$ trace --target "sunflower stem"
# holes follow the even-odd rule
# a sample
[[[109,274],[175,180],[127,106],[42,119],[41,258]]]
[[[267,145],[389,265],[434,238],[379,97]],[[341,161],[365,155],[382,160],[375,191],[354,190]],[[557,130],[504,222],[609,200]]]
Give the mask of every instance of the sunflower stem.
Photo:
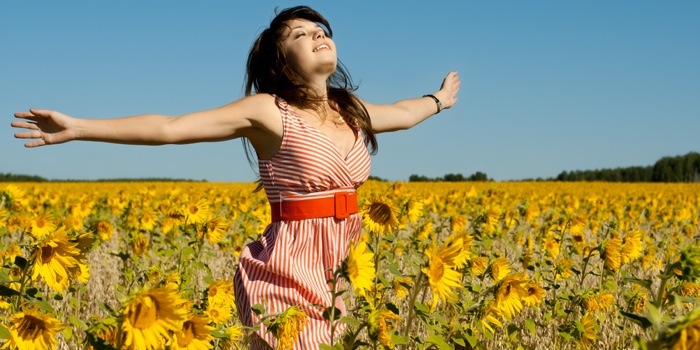
[[[409,337],[411,326],[414,316],[414,310],[415,306],[414,306],[419,290],[422,289],[421,286],[423,278],[423,273],[419,271],[419,275],[417,280],[413,288],[411,295],[409,299],[408,318],[407,316],[404,332],[404,337]],[[407,349],[408,344],[404,344],[401,349]]]

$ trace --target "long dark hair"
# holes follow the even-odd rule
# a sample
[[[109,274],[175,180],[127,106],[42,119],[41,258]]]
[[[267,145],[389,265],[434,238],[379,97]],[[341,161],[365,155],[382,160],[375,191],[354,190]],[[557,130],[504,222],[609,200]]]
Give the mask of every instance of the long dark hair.
[[[320,13],[307,6],[298,6],[286,9],[278,13],[271,22],[269,27],[264,30],[255,41],[249,53],[247,63],[245,89],[246,96],[256,93],[265,93],[277,95],[291,104],[304,108],[314,107],[318,99],[308,95],[308,89],[302,77],[288,61],[283,51],[280,38],[286,26],[286,22],[296,19],[304,19],[318,24],[323,27],[328,37],[332,38],[332,30],[329,23]],[[372,130],[369,114],[363,104],[353,93],[357,89],[343,64],[338,60],[335,72],[327,79],[328,99],[336,105],[340,114],[353,126],[362,131],[365,143],[372,154],[376,154],[377,146],[376,138]],[[243,139],[244,145],[249,161],[253,164],[255,158],[248,139]]]

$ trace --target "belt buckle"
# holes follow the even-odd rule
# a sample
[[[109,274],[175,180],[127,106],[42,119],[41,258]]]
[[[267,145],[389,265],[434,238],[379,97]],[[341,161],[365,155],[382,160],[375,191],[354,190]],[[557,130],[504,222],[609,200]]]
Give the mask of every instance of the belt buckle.
[[[349,217],[348,206],[348,199],[349,193],[343,192],[339,192],[334,195],[335,218],[340,219],[344,219]]]

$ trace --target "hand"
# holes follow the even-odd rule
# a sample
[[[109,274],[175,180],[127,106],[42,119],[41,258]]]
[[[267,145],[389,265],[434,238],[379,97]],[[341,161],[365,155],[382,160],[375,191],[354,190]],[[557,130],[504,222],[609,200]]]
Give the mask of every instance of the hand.
[[[460,87],[460,80],[457,72],[453,71],[448,74],[444,79],[441,86],[440,90],[434,94],[440,101],[442,105],[443,109],[448,109],[452,107],[457,101],[457,95],[459,91]]]
[[[11,125],[16,128],[26,129],[29,131],[19,132],[15,133],[15,137],[21,139],[32,139],[33,141],[25,143],[25,147],[29,148],[62,143],[76,139],[75,131],[69,127],[73,118],[55,111],[31,109],[27,112],[18,112],[14,114],[16,118],[26,119],[25,120],[12,122]]]

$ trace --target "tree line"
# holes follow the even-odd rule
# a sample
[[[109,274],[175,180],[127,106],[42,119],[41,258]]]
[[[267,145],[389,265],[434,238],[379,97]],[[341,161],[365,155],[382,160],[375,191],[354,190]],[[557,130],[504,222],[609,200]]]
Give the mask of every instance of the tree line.
[[[452,173],[444,175],[443,177],[431,178],[421,175],[416,175],[414,174],[409,177],[409,182],[436,182],[440,181],[449,182],[474,181],[492,181],[485,173],[479,171],[465,178],[462,174],[452,174]]]
[[[592,170],[584,170],[564,171],[555,178],[549,180],[564,181],[596,181],[619,182],[700,182],[700,153],[695,152],[691,152],[685,155],[672,157],[664,157],[660,159],[652,166],[637,166],[621,168]]]

